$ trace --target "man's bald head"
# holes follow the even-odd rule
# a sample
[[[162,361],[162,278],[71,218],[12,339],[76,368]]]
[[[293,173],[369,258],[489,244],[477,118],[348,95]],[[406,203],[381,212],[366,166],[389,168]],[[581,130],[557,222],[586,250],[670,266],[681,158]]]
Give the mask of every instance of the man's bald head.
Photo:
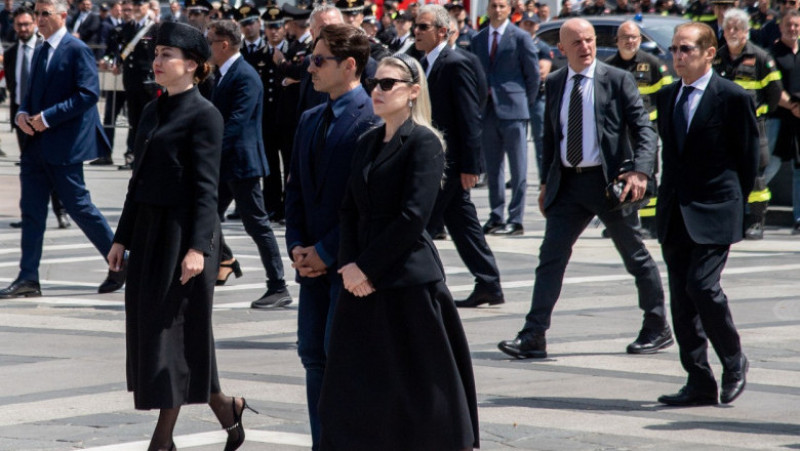
[[[569,66],[576,72],[580,72],[591,65],[594,61],[596,56],[596,36],[594,28],[587,20],[580,18],[573,18],[564,22],[560,30],[560,40],[558,47],[562,54],[566,56]]]

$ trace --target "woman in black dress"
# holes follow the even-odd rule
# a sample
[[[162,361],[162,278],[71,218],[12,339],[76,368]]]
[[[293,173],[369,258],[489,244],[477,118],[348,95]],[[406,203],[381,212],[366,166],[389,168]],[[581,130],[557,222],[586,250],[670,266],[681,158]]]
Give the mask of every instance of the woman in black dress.
[[[160,409],[160,415],[149,446],[150,450],[175,450],[172,435],[181,405],[207,402],[229,435],[225,451],[237,449],[245,438],[240,416],[247,405],[243,398],[226,397],[221,391],[217,372],[211,319],[213,292],[219,264],[219,220],[216,212],[223,123],[220,113],[200,95],[194,84],[209,74],[209,67],[205,62],[211,54],[205,37],[193,27],[178,23],[164,23],[158,30],[153,68],[156,82],[165,88],[165,93],[145,107],[135,140],[135,164],[123,210],[108,259],[111,270],[119,271],[125,263],[128,267],[128,281],[125,295],[128,390],[134,392],[135,409]],[[126,263],[123,257],[127,249],[130,256]]]
[[[473,374],[467,341],[453,300],[444,282],[444,273],[437,251],[425,229],[443,178],[444,155],[441,137],[430,125],[430,104],[424,74],[418,62],[409,56],[398,54],[380,61],[372,94],[374,112],[386,123],[362,136],[355,151],[351,178],[341,212],[341,242],[339,259],[344,288],[336,306],[320,404],[321,440],[323,450],[390,450],[441,451],[471,449],[479,446],[477,408]]]

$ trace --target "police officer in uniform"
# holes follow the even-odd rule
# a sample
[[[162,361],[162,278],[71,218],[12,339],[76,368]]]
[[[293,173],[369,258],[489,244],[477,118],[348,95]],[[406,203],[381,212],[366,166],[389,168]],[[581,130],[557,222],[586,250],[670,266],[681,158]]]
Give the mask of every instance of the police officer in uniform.
[[[711,0],[712,8],[714,15],[714,19],[702,21],[706,24],[710,26],[715,33],[718,43],[718,49],[725,45],[725,36],[723,32],[723,28],[722,23],[724,15],[727,11],[735,7],[736,0]]]
[[[377,38],[378,21],[371,6],[366,6],[363,13],[364,17],[362,21],[361,27],[366,32],[370,42],[370,55],[374,60],[379,61],[387,56],[391,55],[391,52],[385,44]]]
[[[764,171],[770,155],[765,125],[767,114],[776,111],[783,87],[781,81],[781,74],[772,58],[766,51],[749,41],[749,15],[743,10],[733,9],[726,12],[723,23],[727,45],[720,48],[713,62],[713,68],[719,75],[736,83],[750,93],[756,106],[756,116],[758,121],[760,154],[759,169],[753,190],[749,195],[745,218],[745,239],[758,240],[763,238],[763,229],[766,211],[771,196],[764,177]]]
[[[453,17],[458,21],[459,31],[459,36],[455,44],[460,48],[466,51],[470,51],[471,39],[478,33],[466,23],[466,12],[462,0],[453,0],[453,1],[444,5],[452,17]]]
[[[686,10],[684,14],[684,18],[694,21],[699,21],[703,22],[714,21],[716,18],[713,8],[709,0],[694,0]]]
[[[185,0],[185,8],[187,12],[187,19],[189,24],[200,30],[203,35],[207,35],[207,28],[211,18],[209,16],[210,12],[213,8],[211,4],[208,0]]]
[[[109,38],[108,57],[112,59],[114,63],[112,70],[116,72],[121,69],[127,107],[127,115],[129,126],[129,131],[126,145],[125,162],[118,169],[130,169],[133,161],[133,148],[136,132],[143,108],[150,101],[156,97],[157,89],[152,70],[152,62],[154,58],[154,40],[156,29],[155,24],[148,15],[149,4],[143,0],[132,0],[134,12],[133,20],[116,27],[112,32]]]
[[[655,56],[640,49],[641,37],[639,26],[634,21],[626,21],[619,26],[616,37],[618,52],[605,61],[609,64],[632,73],[637,83],[638,89],[651,121],[656,121],[657,115],[655,99],[659,91],[672,83],[673,79],[666,66]],[[648,204],[640,210],[638,215],[633,211],[627,218],[635,228],[639,228],[641,233],[655,236],[655,212],[656,198],[652,198]],[[657,163],[653,175],[658,172]]]

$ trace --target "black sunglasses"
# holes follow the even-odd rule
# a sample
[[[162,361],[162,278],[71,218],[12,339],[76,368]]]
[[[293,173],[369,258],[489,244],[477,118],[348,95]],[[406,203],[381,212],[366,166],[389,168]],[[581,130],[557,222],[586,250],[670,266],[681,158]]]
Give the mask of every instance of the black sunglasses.
[[[45,18],[49,17],[55,13],[49,11],[43,10],[45,11],[35,11],[33,12],[34,16],[38,17],[40,16]]]
[[[418,24],[414,24],[414,28],[419,30],[422,31],[426,31],[432,28],[433,27],[432,24],[420,23],[416,23]]]
[[[386,92],[391,91],[396,83],[403,83],[412,84],[412,82],[408,80],[389,78],[375,79],[377,78],[367,78],[365,82],[365,86],[370,93],[376,86],[379,86],[381,90]]]
[[[679,52],[684,54],[688,54],[696,49],[698,49],[698,46],[688,45],[682,45],[678,46],[672,46],[668,47],[669,52],[674,54]]]
[[[313,55],[312,54],[311,61],[317,68],[321,68],[326,60],[334,60],[338,62],[339,62],[343,61],[341,57],[334,56]]]

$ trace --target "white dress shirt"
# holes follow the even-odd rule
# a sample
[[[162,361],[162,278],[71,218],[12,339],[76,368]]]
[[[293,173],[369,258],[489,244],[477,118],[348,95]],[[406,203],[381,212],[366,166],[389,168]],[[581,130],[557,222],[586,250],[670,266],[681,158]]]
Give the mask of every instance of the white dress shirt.
[[[428,66],[426,70],[426,77],[429,76],[431,70],[436,60],[442,51],[447,45],[447,41],[443,41],[428,53],[425,57],[428,63]]]
[[[498,47],[500,41],[510,22],[507,18],[507,20],[497,28],[495,28],[490,25],[489,30],[488,36],[489,34],[488,46],[489,54],[491,54],[491,50],[494,38],[494,32],[497,31],[498,35]]]
[[[220,78],[217,83],[222,80],[227,72],[235,61],[241,57],[241,53],[237,52],[232,56],[224,63],[219,67]]]
[[[703,95],[709,83],[712,76],[713,70],[709,69],[705,74],[690,84],[694,89],[689,95],[684,108],[688,109],[685,111],[687,120],[687,133],[693,117],[696,112]],[[681,86],[681,90],[676,98],[676,105],[682,94],[683,88],[685,85],[682,81]]]
[[[578,167],[589,167],[601,165],[599,144],[597,138],[597,125],[595,114],[594,78],[597,61],[595,60],[590,66],[579,73],[584,76],[581,82],[583,103],[582,129],[583,158]],[[572,166],[567,160],[567,147],[569,104],[571,94],[574,84],[573,76],[577,73],[568,65],[567,82],[563,93],[560,114],[560,121],[563,138],[560,143],[560,153],[562,165],[568,167]]]
[[[25,52],[28,52],[28,65],[27,69],[29,74],[28,82],[30,82],[30,73],[34,50],[37,38],[35,32],[28,41],[18,41],[17,56],[15,69],[15,75],[17,82],[14,95],[14,98],[17,105],[21,104],[22,97],[25,93],[21,93],[21,82],[20,84],[22,70],[22,66]]]

